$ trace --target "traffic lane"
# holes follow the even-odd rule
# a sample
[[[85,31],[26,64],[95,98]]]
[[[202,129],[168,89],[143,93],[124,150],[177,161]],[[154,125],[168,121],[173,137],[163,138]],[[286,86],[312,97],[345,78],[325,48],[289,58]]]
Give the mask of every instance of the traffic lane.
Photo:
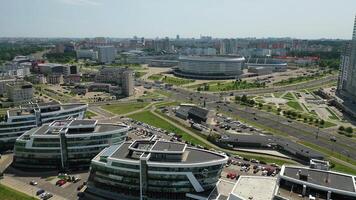
[[[332,138],[334,135],[310,126],[302,124],[298,122],[289,122],[286,118],[276,115],[274,115],[254,109],[247,107],[246,108],[246,112],[252,113],[256,113],[257,115],[264,116],[272,120],[277,120],[285,125],[292,127],[296,129],[302,130],[313,133],[319,132],[319,137],[321,137],[325,140],[329,141],[331,136]],[[356,147],[353,141],[347,139],[347,138],[340,136],[336,136],[337,138],[337,143],[332,143],[333,150],[335,145],[339,146],[338,150],[339,149],[343,149],[342,151],[344,155],[349,156],[350,154],[354,154],[355,151],[352,150]],[[198,95],[195,95],[196,97],[192,99],[196,101],[194,102],[199,102],[201,98],[201,93],[198,93]],[[181,91],[185,94],[187,94],[187,92],[182,89],[178,90],[175,91]],[[345,151],[344,146],[345,145],[350,149],[347,151]],[[184,97],[186,95],[177,95],[176,97],[178,98],[183,96]],[[206,94],[203,96],[207,98],[212,95],[206,95]],[[216,106],[212,107],[216,109]],[[282,124],[276,124],[279,126]]]
[[[257,117],[257,120],[255,120],[256,116],[256,115],[246,112],[234,109],[232,112],[229,111],[229,108],[224,107],[220,107],[226,112],[229,112],[233,114],[242,116],[244,118],[251,121],[255,121],[256,123],[262,124],[265,126],[278,130],[301,140],[302,140],[319,145],[319,146],[327,148],[354,159],[356,158],[356,152],[345,152],[345,148],[342,147],[344,146],[337,145],[334,143],[328,143],[319,139],[316,139],[316,135],[306,134],[301,134],[300,130],[290,126],[282,124],[279,122],[274,121],[270,119],[266,119],[262,117]]]
[[[256,116],[258,116],[266,118],[273,119],[291,127],[302,130],[308,132],[317,134],[318,132],[318,136],[323,138],[329,141],[331,137],[336,137],[338,142],[342,144],[343,146],[345,145],[351,150],[355,152],[356,152],[356,144],[351,140],[343,136],[338,135],[336,136],[333,134],[324,131],[315,127],[298,122],[293,120],[289,120],[284,117],[265,112],[260,111],[260,110],[247,107],[246,106],[246,111],[256,113]],[[234,108],[238,109],[240,108],[236,107]]]

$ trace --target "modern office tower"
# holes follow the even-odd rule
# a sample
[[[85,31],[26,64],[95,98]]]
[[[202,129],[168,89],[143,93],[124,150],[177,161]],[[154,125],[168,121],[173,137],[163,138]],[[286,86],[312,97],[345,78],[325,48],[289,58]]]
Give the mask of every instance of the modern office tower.
[[[122,90],[124,95],[127,96],[132,96],[134,93],[134,72],[132,70],[128,69],[126,69],[122,74]]]
[[[341,96],[346,96],[344,97],[348,98],[353,101],[356,101],[356,18],[355,16],[355,21],[353,35],[351,43],[346,44],[344,48],[343,52],[341,56],[340,70],[340,74],[338,82],[338,91]]]
[[[28,82],[22,81],[13,81],[15,82],[10,82],[6,84],[7,98],[8,96],[9,101],[14,102],[16,103],[21,102],[31,101],[33,97],[33,92],[34,90],[32,84]]]
[[[223,55],[233,54],[237,54],[237,43],[236,39],[222,39],[224,40],[220,41],[220,54]]]
[[[179,58],[179,63],[178,67],[174,71],[174,75],[195,79],[234,79],[239,77],[243,73],[242,71],[245,62],[245,58],[241,57],[231,58],[233,57],[210,57],[188,56],[183,56]]]
[[[123,143],[126,139],[129,128],[128,126],[121,124],[98,123],[97,120],[59,120],[30,130],[26,132],[16,140],[14,150],[14,163],[13,161],[14,167],[36,169],[76,169],[89,167],[91,159],[95,157],[101,150],[111,145],[117,145]]]
[[[98,61],[101,63],[111,63],[115,60],[116,54],[116,50],[114,46],[99,46],[98,49]]]
[[[105,149],[101,152],[92,160],[90,173],[85,196],[89,199],[110,199],[141,200],[170,199],[181,200],[189,199],[193,196],[198,196],[202,194],[209,194],[215,187],[219,179],[223,166],[227,163],[228,157],[224,155],[210,151],[189,147],[185,143],[171,142],[152,138],[147,140],[139,140],[127,142],[120,145],[114,145]]]
[[[25,132],[33,128],[40,126],[44,123],[48,123],[57,120],[62,120],[70,118],[84,119],[84,114],[88,106],[89,105],[81,103],[73,104],[60,104],[56,102],[48,102],[50,103],[31,104],[24,107],[19,108],[21,109],[8,110],[5,116],[1,116],[0,125],[0,150],[5,150],[13,148],[16,139],[20,136]]]

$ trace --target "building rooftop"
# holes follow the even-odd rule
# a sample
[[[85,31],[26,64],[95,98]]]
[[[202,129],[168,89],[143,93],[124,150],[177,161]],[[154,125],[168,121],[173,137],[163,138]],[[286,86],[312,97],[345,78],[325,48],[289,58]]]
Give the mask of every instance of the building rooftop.
[[[100,124],[95,120],[58,120],[49,124],[45,124],[38,128],[34,131],[27,132],[24,134],[31,135],[57,135],[61,132],[63,132],[67,135],[86,134],[91,134],[104,132],[113,131],[118,129],[127,128],[127,126],[122,124],[110,124],[100,123]]]
[[[212,62],[241,62],[245,61],[245,58],[243,57],[226,57],[208,56],[182,56],[178,58],[180,59],[178,60],[183,61],[195,61]]]
[[[73,120],[70,124],[69,128],[70,127],[79,126],[95,126],[97,122],[97,120]]]
[[[14,116],[18,116],[29,115],[34,113],[34,109],[41,109],[43,113],[54,111],[63,110],[67,110],[75,108],[79,106],[83,106],[87,104],[83,103],[75,103],[65,104],[61,104],[57,102],[53,101],[53,102],[40,103],[36,104],[37,103],[32,104],[28,104],[21,107],[22,108],[8,110],[8,115],[9,117]],[[52,108],[57,108],[55,109],[50,109]]]
[[[179,143],[175,143],[163,141],[157,141],[153,146],[151,150],[154,151],[162,151],[166,152],[171,151],[179,152],[183,152],[186,146],[186,144]]]
[[[150,153],[154,154],[157,153],[168,154],[170,153],[181,154],[180,160],[175,160],[174,162],[185,164],[197,163],[204,162],[227,159],[226,155],[222,155],[214,152],[206,151],[202,149],[187,147],[186,144],[174,142],[160,140],[156,140],[152,145],[146,142],[142,142],[141,144],[136,144],[137,141],[131,142],[126,142],[116,149],[116,151],[110,157],[115,159],[134,160],[139,160],[139,157],[144,153]],[[172,160],[167,159],[163,158],[159,162],[163,163],[168,162],[172,163]],[[133,146],[137,151],[133,150]],[[152,161],[151,157],[148,161]],[[160,150],[162,152],[156,152]]]
[[[295,166],[285,166],[284,171],[282,169],[281,175],[291,178],[322,186],[340,190],[351,192],[356,192],[355,189],[356,188],[355,177],[354,177],[350,175],[330,171],[314,169],[307,168]]]
[[[246,200],[250,199],[257,200],[271,200],[274,198],[275,190],[277,183],[277,178],[272,177],[252,176],[240,176],[231,193],[231,195],[233,195],[241,198]]]

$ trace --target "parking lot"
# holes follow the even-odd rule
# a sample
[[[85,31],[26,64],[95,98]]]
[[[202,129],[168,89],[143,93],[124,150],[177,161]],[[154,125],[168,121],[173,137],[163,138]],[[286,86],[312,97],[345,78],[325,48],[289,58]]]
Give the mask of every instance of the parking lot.
[[[247,176],[245,175],[252,176],[275,176],[279,173],[280,169],[280,166],[273,164],[268,165],[264,163],[257,160],[250,160],[243,158],[239,156],[233,156],[235,157],[230,157],[229,161],[224,168],[221,174],[221,178],[224,180],[233,181],[237,181],[238,177],[242,175]]]

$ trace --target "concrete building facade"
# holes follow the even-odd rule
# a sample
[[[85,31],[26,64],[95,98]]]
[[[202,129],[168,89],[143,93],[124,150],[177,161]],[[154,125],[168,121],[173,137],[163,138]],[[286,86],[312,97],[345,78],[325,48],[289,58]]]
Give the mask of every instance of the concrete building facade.
[[[99,46],[98,49],[98,60],[100,63],[104,63],[107,64],[111,63],[115,60],[116,54],[116,50],[114,46]]]

